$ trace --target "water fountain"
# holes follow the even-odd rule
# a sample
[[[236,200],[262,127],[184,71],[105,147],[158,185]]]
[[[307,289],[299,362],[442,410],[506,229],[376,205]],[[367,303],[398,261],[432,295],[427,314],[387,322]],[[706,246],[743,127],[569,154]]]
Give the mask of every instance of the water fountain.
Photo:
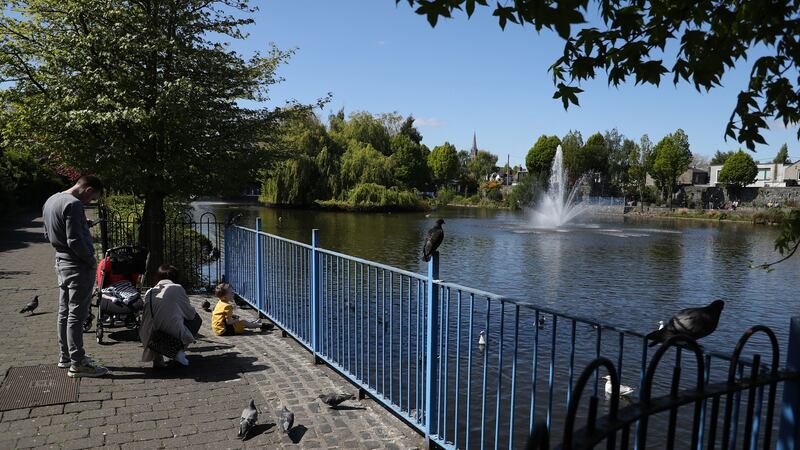
[[[547,190],[539,200],[533,211],[532,221],[535,228],[560,228],[583,213],[589,208],[573,201],[582,184],[582,179],[577,182],[572,187],[568,186],[566,172],[563,162],[563,152],[559,144],[552,164],[550,177]]]

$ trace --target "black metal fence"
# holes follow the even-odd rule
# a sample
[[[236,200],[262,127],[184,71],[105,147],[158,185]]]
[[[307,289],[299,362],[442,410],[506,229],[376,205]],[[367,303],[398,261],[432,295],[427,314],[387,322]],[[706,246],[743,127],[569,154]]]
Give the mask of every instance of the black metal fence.
[[[179,270],[182,285],[188,289],[199,291],[211,289],[223,277],[224,223],[220,222],[213,213],[207,212],[196,218],[187,213],[170,215],[164,221],[154,224],[162,231],[163,245],[163,263],[173,264]],[[147,245],[141,241],[141,229],[145,224],[141,216],[135,213],[121,214],[101,207],[97,210],[99,218],[104,220],[92,230],[95,234],[95,241],[100,243],[103,254],[107,249],[125,245]]]
[[[647,368],[645,381],[637,402],[621,407],[619,376],[613,361],[600,356],[587,366],[576,383],[569,406],[565,429],[554,449],[590,449],[603,443],[607,449],[649,448],[653,445],[669,449],[676,447],[676,433],[690,435],[692,449],[774,448],[785,450],[800,448],[799,406],[800,388],[800,318],[793,318],[788,352],[789,360],[785,370],[780,370],[780,353],[777,338],[772,330],[764,326],[755,326],[747,330],[736,344],[726,382],[709,383],[707,365],[701,349],[694,340],[681,336],[672,337],[659,348]],[[753,356],[750,374],[744,374],[738,361],[748,341],[756,334],[767,336],[771,349],[770,361],[764,366],[758,353]],[[654,375],[667,351],[677,351],[676,363],[672,368],[672,382],[668,394],[652,396]],[[598,407],[603,403],[596,392],[589,397],[588,405],[582,404],[581,398],[587,384],[597,377],[599,369],[604,369],[610,378],[610,390],[605,397],[606,414],[599,418]],[[691,388],[680,389],[681,377],[680,352],[688,350],[694,358],[696,366]],[[527,444],[528,449],[549,449],[552,443],[545,423],[538,423]],[[783,400],[780,410],[780,430],[775,423],[776,398],[778,390],[783,390]],[[663,417],[661,424],[666,426],[653,427],[650,422],[659,416]],[[575,430],[578,419],[586,422],[582,428]],[[681,407],[689,408],[691,412],[683,415]],[[742,406],[742,396],[747,398]]]

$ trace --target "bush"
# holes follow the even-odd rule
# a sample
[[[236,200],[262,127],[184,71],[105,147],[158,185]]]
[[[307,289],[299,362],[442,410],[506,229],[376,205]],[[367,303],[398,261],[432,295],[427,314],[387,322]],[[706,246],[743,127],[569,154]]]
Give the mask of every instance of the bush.
[[[441,188],[436,195],[435,202],[437,205],[444,206],[451,203],[455,198],[459,197],[454,190],[447,188]]]
[[[361,183],[344,193],[344,200],[326,200],[317,202],[320,206],[329,208],[359,211],[417,210],[424,210],[429,209],[428,204],[413,192],[409,191],[402,191],[395,188],[388,188],[382,185],[371,183]]]

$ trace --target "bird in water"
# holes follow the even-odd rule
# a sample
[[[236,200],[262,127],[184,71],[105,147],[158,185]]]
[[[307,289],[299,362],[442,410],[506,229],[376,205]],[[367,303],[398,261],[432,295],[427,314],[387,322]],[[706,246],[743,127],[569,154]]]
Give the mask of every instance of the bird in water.
[[[442,219],[438,219],[433,227],[428,230],[423,249],[423,260],[427,262],[438,248],[442,242],[444,237],[444,232],[441,225],[446,222]]]
[[[39,298],[37,294],[33,299],[20,310],[20,314],[26,313],[33,313],[33,312],[38,306],[39,302],[38,298]]]
[[[539,328],[544,328],[546,321],[545,317],[541,316],[543,317],[539,317],[538,322],[537,324]]]
[[[665,324],[663,320],[659,320],[658,323],[658,330],[662,330],[665,326]]]
[[[659,342],[663,342],[673,336],[682,335],[690,338],[696,340],[707,336],[714,332],[717,327],[724,304],[724,300],[717,300],[706,306],[697,308],[689,308],[681,310],[668,321],[664,327],[647,335],[646,338],[655,341],[648,345],[653,346]]]
[[[478,345],[480,346],[484,346],[486,345],[485,332],[486,331],[482,330],[479,332]]]
[[[351,394],[342,393],[340,394],[330,394],[320,395],[319,397],[322,401],[324,403],[333,408],[338,407],[342,403],[355,397]]]
[[[601,377],[606,380],[605,386],[605,390],[606,394],[611,395],[613,392],[613,385],[611,381],[611,377],[608,375]],[[620,384],[620,388],[619,393],[620,396],[625,396],[629,395],[633,393],[635,389],[629,386],[624,385]]]
[[[237,436],[241,439],[244,440],[252,430],[255,426],[258,418],[258,411],[255,406],[253,399],[251,399],[248,406],[244,408],[241,415],[240,422],[239,432]]]

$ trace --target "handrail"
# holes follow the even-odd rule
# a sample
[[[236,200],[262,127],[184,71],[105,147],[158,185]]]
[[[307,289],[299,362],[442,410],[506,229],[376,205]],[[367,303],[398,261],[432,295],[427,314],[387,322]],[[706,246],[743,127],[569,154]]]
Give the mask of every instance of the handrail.
[[[667,394],[645,402],[638,402],[622,408],[617,411],[615,420],[609,420],[609,415],[599,418],[593,430],[588,427],[584,427],[576,431],[573,436],[573,448],[591,448],[604,440],[609,434],[620,432],[624,428],[632,425],[643,418],[696,402],[728,394],[733,394],[739,392],[770,385],[774,383],[786,381],[800,381],[800,372],[788,371],[778,371],[773,374],[760,375],[755,379],[749,378],[731,382],[724,382],[708,384],[701,390],[688,389],[680,391],[677,396]]]

